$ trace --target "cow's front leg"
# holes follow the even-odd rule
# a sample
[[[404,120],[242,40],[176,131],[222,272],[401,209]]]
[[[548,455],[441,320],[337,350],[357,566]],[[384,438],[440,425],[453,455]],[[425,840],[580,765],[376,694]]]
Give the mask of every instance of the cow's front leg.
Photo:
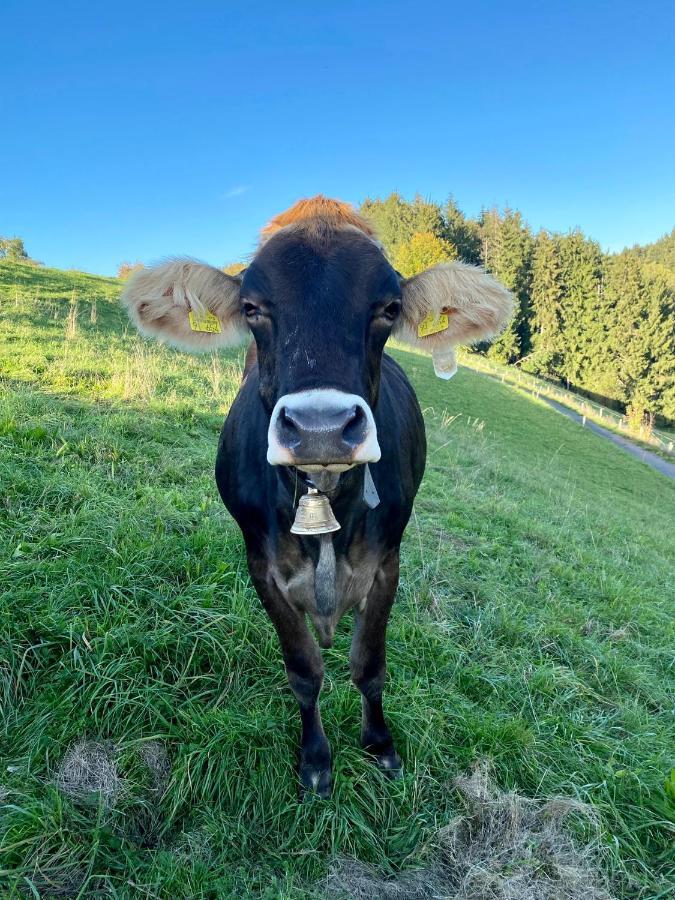
[[[397,776],[402,772],[402,761],[394,747],[393,740],[384,716],[382,704],[382,693],[386,675],[386,627],[398,584],[399,570],[399,554],[397,549],[386,557],[376,576],[366,601],[365,609],[357,610],[350,657],[352,679],[362,694],[362,746],[373,756],[380,767],[390,775]]]
[[[329,797],[331,789],[331,750],[322,725],[318,700],[322,684],[324,671],[322,655],[308,628],[303,616],[289,604],[275,585],[269,581],[267,562],[253,561],[249,558],[249,566],[254,584],[262,602],[278,634],[289,684],[298,702],[302,726],[299,771],[299,776],[302,792],[310,791],[322,797]]]

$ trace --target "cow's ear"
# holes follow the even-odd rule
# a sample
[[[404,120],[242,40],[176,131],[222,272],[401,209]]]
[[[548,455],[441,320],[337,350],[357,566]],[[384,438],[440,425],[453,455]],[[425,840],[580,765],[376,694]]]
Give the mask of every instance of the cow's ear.
[[[190,260],[173,260],[151,268],[142,268],[133,274],[123,292],[122,299],[131,319],[141,333],[190,352],[204,352],[237,343],[251,335],[240,313],[241,275],[231,276],[213,267]]]
[[[507,289],[480,268],[459,261],[435,266],[402,282],[402,311],[394,330],[394,337],[415,347],[431,351],[436,374],[443,378],[449,378],[456,372],[455,347],[459,344],[470,344],[493,337],[501,332],[508,322],[513,312],[513,297]]]

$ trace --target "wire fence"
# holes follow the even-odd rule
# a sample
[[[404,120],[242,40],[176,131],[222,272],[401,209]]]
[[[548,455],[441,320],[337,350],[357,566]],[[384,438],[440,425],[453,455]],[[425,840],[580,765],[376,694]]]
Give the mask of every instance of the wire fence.
[[[598,403],[555,384],[550,383],[514,368],[499,365],[478,354],[462,353],[461,360],[465,364],[494,378],[525,391],[535,397],[557,401],[581,415],[584,422],[588,419],[626,436],[650,445],[664,454],[671,455],[675,454],[675,434],[645,425],[636,428],[632,428],[625,414],[608,408]]]

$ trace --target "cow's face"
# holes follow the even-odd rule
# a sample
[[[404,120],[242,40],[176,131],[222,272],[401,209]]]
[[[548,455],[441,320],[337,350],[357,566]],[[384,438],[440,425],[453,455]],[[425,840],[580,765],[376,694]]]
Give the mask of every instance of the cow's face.
[[[379,459],[380,453],[373,414],[378,395],[382,350],[390,333],[405,342],[432,353],[437,374],[448,378],[454,371],[454,347],[460,343],[472,343],[496,335],[509,320],[513,305],[510,292],[480,269],[457,262],[436,266],[408,279],[400,280],[373,239],[370,226],[345,204],[319,197],[299,203],[273,220],[265,231],[266,238],[243,277],[232,277],[214,268],[187,259],[141,270],[131,278],[122,296],[132,318],[142,332],[191,351],[208,351],[253,336],[258,350],[260,396],[269,414],[268,459],[271,464],[337,470]]]
[[[318,235],[305,229],[285,228],[265,243],[244,275],[240,299],[243,314],[257,344],[260,396],[269,412],[268,461],[274,465],[293,465],[309,470],[316,468],[341,469],[350,465],[378,461],[380,454],[373,412],[378,396],[382,350],[401,311],[401,287],[399,278],[377,245],[359,230],[349,227]]]

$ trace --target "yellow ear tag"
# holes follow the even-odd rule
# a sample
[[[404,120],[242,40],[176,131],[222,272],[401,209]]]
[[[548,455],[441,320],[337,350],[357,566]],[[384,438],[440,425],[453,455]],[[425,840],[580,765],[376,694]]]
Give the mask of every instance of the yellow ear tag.
[[[193,311],[189,311],[188,316],[190,326],[193,331],[198,332],[213,333],[220,334],[222,330],[220,320],[212,313],[206,310],[203,314],[199,314]]]
[[[446,330],[449,326],[449,316],[445,313],[441,313],[437,315],[433,313],[430,313],[419,323],[417,331],[419,337],[426,337]]]

